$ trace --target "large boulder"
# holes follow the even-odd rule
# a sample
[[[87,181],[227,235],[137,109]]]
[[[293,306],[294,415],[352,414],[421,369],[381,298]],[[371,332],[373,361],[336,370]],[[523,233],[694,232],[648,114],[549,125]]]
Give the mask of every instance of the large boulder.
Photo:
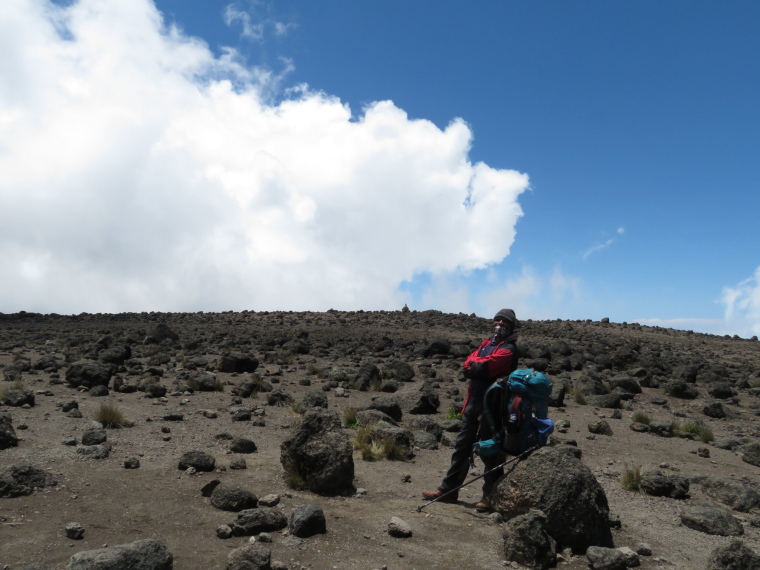
[[[278,508],[261,507],[259,508],[247,509],[238,513],[236,519],[230,526],[234,536],[252,536],[260,534],[262,532],[271,532],[280,530],[288,526],[288,520],[286,515]]]
[[[744,531],[743,527],[740,521],[729,513],[721,509],[704,505],[685,506],[681,511],[680,518],[684,526],[710,535],[727,536],[741,536]]]
[[[760,568],[760,556],[741,541],[733,539],[730,543],[720,546],[713,550],[710,556],[706,570],[733,570],[756,569]]]
[[[259,544],[246,544],[229,552],[226,570],[269,570],[271,567],[271,553],[269,549]]]
[[[178,469],[185,470],[191,467],[198,471],[209,472],[214,470],[215,466],[215,458],[206,452],[196,450],[185,452],[181,457],[178,464]]]
[[[259,360],[255,357],[251,355],[239,353],[230,353],[222,355],[222,356],[218,364],[218,371],[228,373],[250,373],[255,372],[259,365]]]
[[[0,450],[5,449],[10,447],[14,447],[18,445],[18,438],[12,425],[12,419],[10,414],[0,412]]]
[[[390,372],[391,376],[401,382],[411,382],[415,375],[415,372],[412,366],[405,362],[396,360],[388,362],[384,366],[384,371]]]
[[[7,391],[3,400],[3,402],[6,406],[15,407],[20,407],[27,405],[30,407],[34,407],[35,403],[35,395],[31,390],[19,389],[13,389]]]
[[[530,568],[543,569],[553,567],[556,562],[556,542],[546,531],[547,516],[542,512],[535,509],[526,514],[518,516],[508,521],[504,527],[503,535],[505,559]]]
[[[675,499],[686,499],[689,495],[690,484],[688,479],[684,477],[667,475],[658,470],[651,470],[641,475],[641,490],[649,495],[667,497]]]
[[[109,382],[115,371],[114,365],[101,362],[91,361],[80,361],[70,366],[66,373],[65,380],[70,386],[75,388],[83,386],[89,389],[97,385],[108,386]]]
[[[760,492],[753,488],[740,482],[727,477],[707,477],[702,483],[702,490],[705,495],[739,512],[748,512],[760,506]]]
[[[404,400],[404,410],[410,414],[436,414],[440,405],[440,400],[438,394],[429,381],[425,381],[419,389],[405,395]]]
[[[213,490],[210,497],[212,506],[220,510],[236,512],[257,507],[258,497],[250,491],[228,483],[219,483]]]
[[[27,465],[21,466],[9,466],[0,472],[0,497],[16,497],[30,495],[38,488],[56,486],[57,482],[53,475],[46,471]]]
[[[316,407],[305,414],[302,422],[281,445],[281,463],[286,472],[300,477],[309,491],[324,495],[338,495],[349,494],[354,491],[353,482],[354,475],[353,448],[349,435],[343,431],[341,418],[337,413]]]
[[[316,534],[321,534],[326,532],[326,521],[324,513],[321,507],[313,505],[304,504],[296,507],[292,510],[289,522],[289,530],[292,535],[301,538],[307,538]]]
[[[524,460],[516,462],[498,482],[490,498],[493,506],[508,520],[528,512],[532,509],[538,509],[547,515],[546,530],[557,542],[560,547],[571,547],[573,551],[584,553],[589,546],[613,547],[613,542],[610,527],[608,501],[603,489],[590,470],[566,446],[541,448]]]
[[[166,341],[175,342],[179,340],[179,335],[169,328],[169,326],[164,323],[158,323],[148,334],[143,340],[143,344],[149,345],[150,344],[160,344]]]
[[[173,566],[173,557],[171,553],[161,542],[151,539],[145,539],[126,544],[80,552],[71,557],[66,566],[66,570],[122,570],[126,569],[137,570],[171,570]]]
[[[391,417],[394,421],[399,422],[401,421],[403,415],[399,401],[396,396],[378,396],[372,400],[366,409],[369,410],[376,410],[384,413]]]

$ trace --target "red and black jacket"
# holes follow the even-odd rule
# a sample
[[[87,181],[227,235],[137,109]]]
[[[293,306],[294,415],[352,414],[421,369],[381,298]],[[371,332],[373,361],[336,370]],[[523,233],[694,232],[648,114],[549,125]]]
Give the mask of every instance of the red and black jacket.
[[[483,409],[483,397],[488,387],[499,378],[507,376],[517,368],[518,362],[518,350],[514,342],[517,338],[517,334],[515,333],[500,341],[489,339],[484,340],[478,348],[470,354],[464,363],[465,374],[470,378],[468,385],[468,392],[461,412],[474,413],[480,413]]]

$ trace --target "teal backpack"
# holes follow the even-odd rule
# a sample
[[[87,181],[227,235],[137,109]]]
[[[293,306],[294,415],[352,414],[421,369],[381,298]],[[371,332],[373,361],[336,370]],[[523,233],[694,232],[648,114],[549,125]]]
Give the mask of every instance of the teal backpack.
[[[517,369],[507,377],[499,379],[488,388],[484,396],[484,414],[493,434],[491,440],[482,441],[475,444],[474,451],[482,457],[493,457],[502,453],[517,455],[537,446],[545,445],[554,428],[554,424],[548,417],[548,403],[552,388],[551,380],[544,373],[531,369]]]

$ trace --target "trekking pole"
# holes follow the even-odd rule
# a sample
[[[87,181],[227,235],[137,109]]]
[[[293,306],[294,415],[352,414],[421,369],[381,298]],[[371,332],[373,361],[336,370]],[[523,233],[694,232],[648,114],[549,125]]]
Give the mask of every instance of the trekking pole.
[[[514,461],[518,461],[526,457],[540,446],[536,445],[493,468],[453,489],[450,490],[443,494],[439,497],[428,502],[420,506],[416,509],[416,512],[421,512],[424,508],[433,503],[439,501],[448,495],[476,481]]]

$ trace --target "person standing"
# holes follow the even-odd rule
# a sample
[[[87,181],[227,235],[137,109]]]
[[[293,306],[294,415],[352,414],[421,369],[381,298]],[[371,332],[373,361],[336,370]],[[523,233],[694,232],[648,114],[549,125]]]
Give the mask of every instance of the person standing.
[[[423,497],[429,500],[435,500],[442,497],[441,502],[457,502],[459,493],[455,491],[443,496],[464,483],[469,469],[473,446],[477,441],[492,438],[491,430],[483,416],[484,406],[483,400],[487,388],[497,379],[507,376],[517,368],[519,351],[515,343],[518,337],[516,313],[511,309],[500,309],[493,318],[493,335],[484,340],[476,350],[468,356],[464,363],[464,374],[468,381],[467,395],[462,410],[462,420],[452,456],[449,470],[436,490],[422,492]],[[484,477],[482,498],[474,507],[480,512],[486,512],[491,509],[488,497],[494,484],[503,474],[503,469],[498,469]],[[501,462],[501,457],[483,458],[487,472]]]

